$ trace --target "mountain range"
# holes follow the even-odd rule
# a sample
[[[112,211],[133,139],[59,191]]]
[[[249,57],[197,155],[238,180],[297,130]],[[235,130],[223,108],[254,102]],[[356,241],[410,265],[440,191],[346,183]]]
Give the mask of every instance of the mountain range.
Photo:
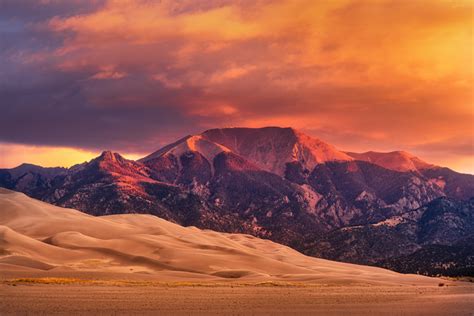
[[[409,153],[401,151],[385,153],[375,152],[357,153],[340,151],[331,145],[291,128],[267,127],[263,128],[234,128],[212,129],[197,135],[186,136],[136,161],[126,159],[117,153],[106,151],[91,161],[68,168],[48,168],[27,164],[10,169],[0,169],[0,186],[25,193],[30,196],[60,206],[74,208],[92,215],[102,215],[136,213],[152,214],[181,225],[234,233],[245,233],[285,244],[309,255],[335,260],[381,266],[404,272],[429,274],[474,275],[474,251],[472,245],[474,233],[474,176],[460,173],[425,162]]]

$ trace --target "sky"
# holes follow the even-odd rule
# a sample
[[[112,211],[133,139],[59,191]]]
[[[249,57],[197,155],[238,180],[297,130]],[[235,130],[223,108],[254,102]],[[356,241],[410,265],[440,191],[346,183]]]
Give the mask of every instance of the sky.
[[[463,172],[474,173],[473,18],[473,2],[469,0],[322,0],[235,0],[154,0],[0,0],[0,167],[11,167],[27,162],[48,166],[69,166],[92,158],[103,150],[117,151],[132,159],[143,156],[185,135],[199,133],[210,128],[235,127],[291,126],[350,152],[407,150],[427,161]]]

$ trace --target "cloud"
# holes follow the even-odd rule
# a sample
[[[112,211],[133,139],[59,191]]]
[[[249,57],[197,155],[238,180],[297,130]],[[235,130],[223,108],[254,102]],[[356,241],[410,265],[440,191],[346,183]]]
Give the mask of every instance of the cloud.
[[[91,77],[89,78],[93,79],[97,79],[99,80],[106,79],[119,79],[123,78],[127,76],[127,73],[119,71],[116,70],[115,67],[111,66],[107,66],[102,68],[102,70],[98,72]]]
[[[175,138],[210,127],[280,125],[297,127],[349,150],[422,148],[420,144],[439,143],[449,146],[453,139],[468,139],[459,147],[472,143],[473,101],[472,34],[472,3],[468,1],[293,1],[289,0],[275,1],[147,1],[110,0],[106,1],[6,1],[0,11],[1,40],[0,49],[0,92],[2,116],[0,120],[0,140],[8,142],[78,147],[90,149],[109,148],[123,152],[147,152]],[[435,148],[424,146],[423,153],[427,159],[438,157]]]
[[[159,81],[162,85],[163,83],[164,87],[171,89],[177,89],[182,87],[183,85],[180,81],[176,80],[172,80],[168,78],[168,76],[164,73],[157,73],[159,74],[154,74],[150,77],[152,77],[152,79]]]
[[[474,151],[474,142],[470,135],[466,135],[461,138],[449,138],[427,143],[422,143],[414,146],[414,150],[420,151],[425,153],[429,153],[441,155],[453,155],[464,156],[468,157],[473,155]]]
[[[238,78],[246,75],[256,67],[252,65],[253,66],[232,66],[226,69],[218,71],[213,74],[212,75],[210,79],[210,83],[214,84],[218,83],[222,83],[226,81]]]

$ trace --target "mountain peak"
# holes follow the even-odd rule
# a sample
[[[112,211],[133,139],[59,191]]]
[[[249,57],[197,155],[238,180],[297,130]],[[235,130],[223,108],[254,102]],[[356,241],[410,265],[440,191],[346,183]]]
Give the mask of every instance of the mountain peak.
[[[215,156],[222,152],[228,152],[231,150],[226,147],[220,144],[213,142],[209,140],[201,134],[202,135],[187,136],[155,152],[150,155],[139,160],[143,162],[157,158],[166,155],[171,154],[178,157],[187,152],[198,152],[208,160],[211,164]]]
[[[99,157],[103,158],[104,159],[115,159],[115,155],[112,151],[108,150],[104,150],[106,151],[103,151]]]
[[[263,169],[283,176],[285,172],[287,163],[297,162],[302,164],[305,169],[312,170],[319,163],[323,163],[329,161],[348,161],[353,159],[346,154],[338,150],[333,146],[326,143],[316,138],[311,137],[291,127],[265,127],[261,128],[233,128],[211,129],[201,134],[205,138],[222,145],[228,148],[235,153],[245,158],[259,167]]]
[[[119,154],[111,151],[104,151],[101,155],[94,159],[89,163],[87,165],[96,167],[100,170],[108,172],[113,174],[117,174],[137,176],[148,176],[148,174],[145,166],[138,162],[131,160],[126,159]]]
[[[120,166],[125,160],[120,154],[112,152],[107,150],[108,151],[103,151],[100,155],[91,161],[92,164],[96,164],[100,169],[107,170],[113,170]]]
[[[58,167],[42,167],[38,165],[27,163],[22,163],[22,164],[14,168],[10,169],[10,172],[14,178],[20,177],[21,176],[26,173],[34,173],[41,174],[45,176],[54,176],[61,173],[66,171],[67,169],[66,168]]]
[[[107,150],[105,151],[103,151],[100,156],[97,157],[96,160],[101,161],[115,163],[120,163],[124,161],[126,159],[123,157],[118,153]]]
[[[29,163],[23,163],[14,168],[12,169],[28,168],[42,168],[41,166]]]

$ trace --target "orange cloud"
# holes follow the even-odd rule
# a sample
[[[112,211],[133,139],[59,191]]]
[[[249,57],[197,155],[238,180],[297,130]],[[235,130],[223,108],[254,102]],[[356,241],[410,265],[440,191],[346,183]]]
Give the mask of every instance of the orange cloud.
[[[472,1],[430,0],[404,1],[343,0],[331,1],[296,0],[228,1],[148,1],[110,0],[103,6],[82,14],[59,15],[40,24],[49,31],[64,38],[51,63],[56,71],[96,79],[122,79],[83,81],[79,84],[88,108],[160,108],[171,109],[189,120],[193,130],[224,125],[245,126],[280,125],[301,128],[334,143],[341,148],[354,151],[373,149],[387,150],[410,149],[423,153],[425,159],[442,159],[433,148],[422,147],[428,143],[442,143],[447,148],[456,138],[464,144],[473,144],[473,46]],[[473,156],[472,150],[457,151],[445,156],[447,161],[464,161]],[[35,56],[48,56],[35,52],[18,57],[30,63],[40,62]],[[141,136],[148,141],[156,136],[149,133]]]
[[[225,81],[235,79],[243,76],[247,74],[254,69],[255,69],[255,66],[239,66],[241,67],[232,66],[230,68],[215,72],[211,77],[210,79],[210,83],[221,83]]]
[[[64,18],[55,17],[49,22],[49,26],[56,31],[74,31],[77,35],[74,42],[79,46],[86,46],[96,41],[107,43],[118,41],[127,41],[139,44],[151,43],[178,36],[200,38],[207,40],[210,36],[222,40],[231,40],[254,37],[259,35],[261,31],[257,22],[243,20],[239,13],[239,8],[232,6],[217,7],[206,11],[199,10],[192,13],[185,13],[177,15],[172,15],[173,4],[169,2],[150,2],[119,0],[120,1],[111,0],[100,10],[87,15],[82,15]]]

